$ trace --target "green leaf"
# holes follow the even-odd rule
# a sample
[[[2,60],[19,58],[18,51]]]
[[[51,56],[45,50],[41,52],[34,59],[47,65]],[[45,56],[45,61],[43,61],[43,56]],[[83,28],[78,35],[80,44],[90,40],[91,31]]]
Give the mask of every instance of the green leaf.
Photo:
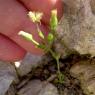
[[[51,30],[55,31],[58,24],[57,12],[56,8],[55,10],[52,10],[51,12],[50,25]]]
[[[49,50],[48,46],[47,48],[46,45],[42,44],[41,44],[37,46],[38,48],[43,49],[46,54]]]
[[[58,81],[58,83],[63,84],[64,82],[64,74],[60,73],[62,72],[58,73],[57,71]]]
[[[38,46],[40,44],[38,42],[34,40],[32,34],[22,31],[21,30],[18,34],[22,36],[24,38],[29,41],[31,41],[36,45]]]
[[[46,46],[44,44],[40,44],[36,47],[43,49],[45,49]]]
[[[56,60],[59,60],[61,55],[59,53],[55,52],[55,56]]]

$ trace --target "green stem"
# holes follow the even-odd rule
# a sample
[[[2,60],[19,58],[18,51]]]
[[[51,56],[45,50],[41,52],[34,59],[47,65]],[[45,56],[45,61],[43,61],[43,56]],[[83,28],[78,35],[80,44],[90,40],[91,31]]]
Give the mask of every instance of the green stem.
[[[62,73],[61,73],[60,69],[60,65],[59,58],[55,56],[53,55],[55,55],[53,51],[51,49],[49,50],[53,57],[56,61],[57,65],[57,72],[58,76],[57,74],[59,82],[59,83],[63,83]]]
[[[62,82],[61,71],[60,70],[60,66],[59,59],[56,59],[57,64],[57,68],[58,70],[57,71],[58,77],[60,84]]]
[[[54,53],[50,48],[49,50],[54,59],[56,59],[54,55]]]
[[[57,63],[58,73],[60,73],[60,66],[59,59],[56,59]]]

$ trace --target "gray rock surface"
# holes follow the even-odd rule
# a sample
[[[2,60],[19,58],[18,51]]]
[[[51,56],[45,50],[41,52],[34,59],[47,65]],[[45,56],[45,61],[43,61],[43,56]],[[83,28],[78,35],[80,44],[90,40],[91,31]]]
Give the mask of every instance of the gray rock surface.
[[[61,20],[57,29],[58,39],[63,49],[63,51],[61,51],[59,50],[62,55],[63,52],[63,55],[68,55],[70,53],[77,52],[81,54],[92,54],[90,55],[95,56],[95,16],[92,11],[91,7],[91,3],[90,1],[92,0],[62,0],[65,2],[64,7],[64,11],[63,18]],[[93,11],[95,6],[94,4]],[[93,1],[94,3],[94,0]]]
[[[80,61],[82,62],[78,62],[76,65],[72,66],[71,70],[70,71],[71,75],[79,80],[81,84],[81,88],[82,88],[85,94],[90,95],[95,95],[95,61],[93,61],[94,65],[93,63],[92,65],[90,61]]]
[[[56,87],[49,83],[47,84],[45,84],[39,80],[34,80],[30,81],[27,85],[24,85],[26,86],[22,88],[18,93],[18,95],[58,95],[58,92]]]
[[[26,86],[22,88],[18,93],[18,95],[38,95],[38,94],[42,87],[42,84],[40,80],[34,80],[30,81],[27,85],[24,85]]]
[[[0,61],[0,95],[5,95],[5,94],[14,80],[16,79],[14,78],[17,78],[15,70],[15,68],[13,67],[14,66],[9,63]]]
[[[11,85],[6,94],[7,95],[16,95],[16,90],[13,85]]]
[[[33,55],[29,53],[25,56],[25,58],[19,63],[21,63],[19,67],[17,69],[20,76],[23,76],[30,72],[34,66],[35,67],[39,65],[38,61],[39,63],[42,57],[41,56]]]
[[[51,84],[49,83],[44,87],[43,85],[43,87],[39,94],[37,95],[59,95],[58,92],[57,88]]]

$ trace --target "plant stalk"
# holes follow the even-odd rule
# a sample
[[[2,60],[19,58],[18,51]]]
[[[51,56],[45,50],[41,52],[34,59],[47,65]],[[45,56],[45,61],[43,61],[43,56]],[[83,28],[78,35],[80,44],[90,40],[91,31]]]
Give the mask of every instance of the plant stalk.
[[[60,68],[60,66],[59,59],[56,59],[57,65],[57,70],[58,68],[57,72],[59,81],[61,84],[63,80],[62,79]]]

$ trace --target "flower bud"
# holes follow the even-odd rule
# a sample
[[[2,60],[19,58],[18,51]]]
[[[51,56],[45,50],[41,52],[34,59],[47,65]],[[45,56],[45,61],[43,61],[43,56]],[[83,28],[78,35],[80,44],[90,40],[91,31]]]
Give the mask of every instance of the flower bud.
[[[55,10],[52,10],[51,12],[50,25],[51,30],[55,31],[58,24],[57,12],[56,8]]]

